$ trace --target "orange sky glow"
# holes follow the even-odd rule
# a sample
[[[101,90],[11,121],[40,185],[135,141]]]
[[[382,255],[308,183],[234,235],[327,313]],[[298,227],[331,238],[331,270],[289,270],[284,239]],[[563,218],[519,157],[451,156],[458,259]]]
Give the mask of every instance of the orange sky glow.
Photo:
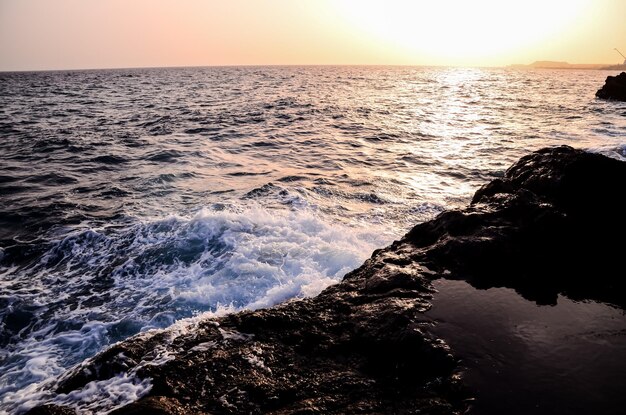
[[[568,61],[572,63],[621,63],[622,59],[612,48],[621,48],[626,55],[626,0],[334,0],[107,0],[0,0],[0,70],[25,70],[167,66],[356,64],[494,66],[545,60]]]

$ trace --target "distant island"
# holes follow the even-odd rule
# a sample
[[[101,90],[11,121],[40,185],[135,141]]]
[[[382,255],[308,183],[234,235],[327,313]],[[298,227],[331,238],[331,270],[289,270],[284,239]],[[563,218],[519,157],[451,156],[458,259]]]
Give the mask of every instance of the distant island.
[[[597,70],[626,70],[626,62],[623,64],[612,65],[606,64],[572,64],[562,61],[537,61],[530,64],[515,64],[507,66],[510,68],[521,69],[574,69]]]

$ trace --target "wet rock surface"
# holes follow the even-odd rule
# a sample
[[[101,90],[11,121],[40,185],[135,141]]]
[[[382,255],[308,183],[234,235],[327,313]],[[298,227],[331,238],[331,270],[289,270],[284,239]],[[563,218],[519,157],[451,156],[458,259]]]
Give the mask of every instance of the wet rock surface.
[[[404,238],[377,252],[358,269],[346,275],[343,281],[313,298],[290,302],[268,309],[188,322],[163,331],[138,335],[112,347],[63,376],[55,386],[55,393],[67,393],[83,388],[87,383],[127,373],[142,379],[151,378],[153,386],[147,396],[134,403],[115,410],[113,414],[246,413],[290,414],[297,413],[398,413],[461,414],[467,409],[467,395],[457,371],[457,362],[447,345],[430,333],[432,322],[422,314],[431,307],[434,278],[462,279],[479,288],[498,286],[513,288],[527,299],[546,304],[554,303],[559,293],[574,299],[592,299],[626,306],[623,260],[626,206],[622,196],[626,175],[626,163],[566,147],[543,149],[521,159],[501,178],[481,187],[467,209],[444,212],[432,220],[414,227]],[[60,407],[37,407],[31,414],[65,413]]]
[[[605,84],[601,89],[597,91],[596,96],[603,99],[609,99],[622,101],[626,101],[626,72],[623,72],[616,76],[608,76],[606,80]]]

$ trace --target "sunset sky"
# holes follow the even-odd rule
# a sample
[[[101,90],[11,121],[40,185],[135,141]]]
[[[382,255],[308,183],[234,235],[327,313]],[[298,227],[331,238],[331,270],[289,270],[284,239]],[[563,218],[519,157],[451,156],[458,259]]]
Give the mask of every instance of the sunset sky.
[[[198,0],[0,0],[0,70],[24,70],[172,66],[296,64],[381,64],[495,66],[544,60],[568,61],[572,63],[621,63],[622,59],[612,48],[620,48],[626,55],[626,0],[336,0],[228,0],[220,1]]]

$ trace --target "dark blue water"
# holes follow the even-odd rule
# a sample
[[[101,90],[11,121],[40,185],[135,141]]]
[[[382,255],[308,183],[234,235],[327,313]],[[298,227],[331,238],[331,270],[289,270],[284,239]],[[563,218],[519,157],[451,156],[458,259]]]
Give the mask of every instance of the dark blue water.
[[[523,153],[548,145],[570,144],[624,159],[626,146],[626,105],[595,100],[594,93],[609,73],[597,71],[517,71],[501,69],[470,69],[391,67],[245,67],[116,70],[0,74],[0,407],[6,411],[23,410],[47,398],[42,387],[74,364],[139,331],[168,326],[185,317],[268,306],[287,299],[314,295],[360,264],[374,250],[401,236],[409,227],[446,209],[464,205],[478,186],[499,175]],[[132,390],[120,388],[130,400],[143,385]]]

